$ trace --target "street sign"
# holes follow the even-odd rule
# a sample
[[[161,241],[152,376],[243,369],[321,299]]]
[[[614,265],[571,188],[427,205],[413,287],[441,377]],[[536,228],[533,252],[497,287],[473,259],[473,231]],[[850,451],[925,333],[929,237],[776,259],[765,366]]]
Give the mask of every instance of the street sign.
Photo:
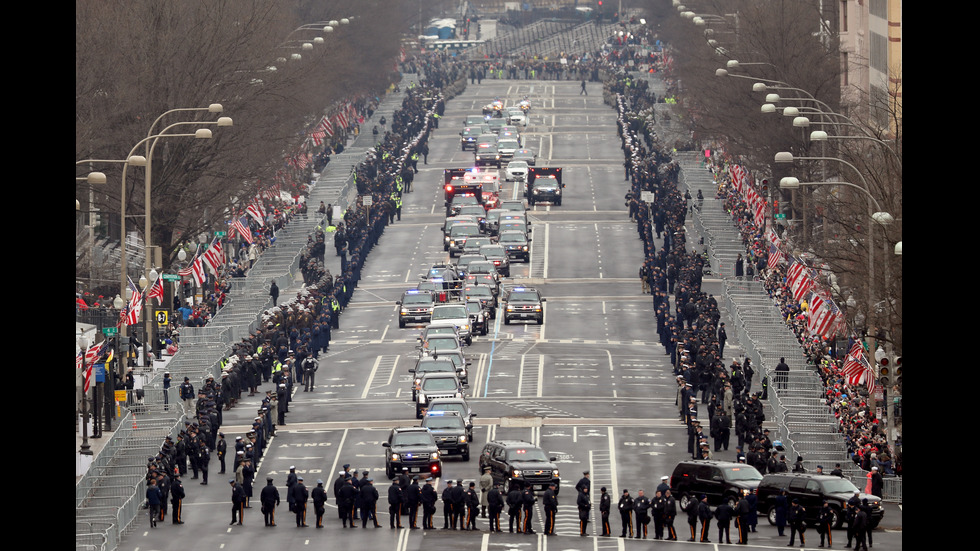
[[[778,213],[773,215],[776,220],[785,220],[786,218],[786,214]]]
[[[162,327],[166,327],[168,325],[169,317],[169,310],[156,310],[155,315],[158,326]]]
[[[176,274],[162,274],[161,277],[164,281],[179,281],[182,277]]]
[[[227,234],[227,232],[223,231],[219,231],[215,232],[215,234],[216,237],[225,237]]]
[[[118,328],[114,327],[106,327],[102,329],[103,334],[108,337],[109,336],[114,336],[118,334]]]
[[[367,207],[367,206],[371,206],[373,201],[373,196],[369,195],[363,195],[365,196],[361,196],[362,200],[362,204]]]

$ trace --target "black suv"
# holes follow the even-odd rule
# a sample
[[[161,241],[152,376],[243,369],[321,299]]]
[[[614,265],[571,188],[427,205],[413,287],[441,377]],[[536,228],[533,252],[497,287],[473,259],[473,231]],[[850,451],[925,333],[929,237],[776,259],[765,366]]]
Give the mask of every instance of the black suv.
[[[423,417],[422,426],[430,430],[440,451],[451,454],[461,454],[463,461],[470,461],[470,452],[468,435],[472,429],[472,425],[467,426],[462,417],[456,411],[430,411]]]
[[[707,495],[709,504],[716,505],[726,501],[734,508],[744,490],[748,490],[754,493],[763,477],[758,470],[747,464],[709,460],[682,461],[676,466],[670,479],[670,488],[673,495],[677,498],[682,509],[686,509],[692,499],[699,500],[701,495]]]
[[[547,489],[552,482],[556,485],[556,495],[560,488],[560,477],[558,468],[554,463],[557,458],[547,456],[542,449],[524,441],[490,441],[485,445],[481,453],[479,461],[480,472],[488,465],[494,481],[500,483],[506,487],[509,481],[515,481],[522,487],[531,486],[536,489]]]
[[[518,230],[498,232],[498,243],[504,247],[509,257],[520,258],[525,262],[529,263],[530,256],[529,249],[531,239],[523,232]]]
[[[543,324],[544,317],[543,304],[546,299],[542,298],[536,289],[525,287],[514,287],[509,290],[501,301],[501,307],[504,313],[504,323],[509,325],[512,320],[525,321],[535,321],[539,325]]]
[[[389,479],[404,471],[410,474],[415,473],[427,473],[435,477],[440,477],[442,472],[442,465],[439,451],[433,436],[429,430],[423,427],[402,427],[392,429],[387,440],[381,444],[386,450],[386,473]]]
[[[812,526],[816,525],[820,509],[824,501],[829,501],[831,510],[834,516],[834,527],[838,528],[843,524],[847,502],[858,492],[861,499],[867,499],[871,508],[871,516],[879,520],[885,515],[881,505],[881,497],[863,493],[847,479],[836,476],[804,473],[778,473],[765,475],[758,487],[758,511],[767,516],[770,524],[775,525],[776,518],[775,507],[775,499],[785,488],[789,504],[796,498],[805,509],[808,524]]]
[[[401,299],[395,303],[401,306],[399,313],[399,327],[403,328],[409,323],[425,323],[430,322],[433,308],[435,303],[432,293],[427,290],[408,290],[403,293]]]

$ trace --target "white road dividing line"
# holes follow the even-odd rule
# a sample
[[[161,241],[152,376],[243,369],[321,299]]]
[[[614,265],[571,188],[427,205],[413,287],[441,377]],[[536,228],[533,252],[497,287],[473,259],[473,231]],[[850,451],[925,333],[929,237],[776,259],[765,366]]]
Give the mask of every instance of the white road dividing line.
[[[548,258],[549,260],[548,250],[550,239],[550,224],[546,222],[545,226],[544,249],[543,276],[546,280],[548,277],[548,265],[549,267]]]
[[[332,473],[338,472],[336,468],[339,461],[341,455],[341,451],[347,437],[349,429],[344,429],[343,433],[342,438],[336,450],[335,457],[329,472]]]
[[[544,372],[544,354],[539,355],[538,369],[537,388],[537,397],[542,397],[543,384]]]
[[[362,394],[361,399],[367,399],[373,379],[381,362],[382,357],[378,356],[373,366],[366,383]]]
[[[392,384],[393,378],[396,371],[397,364],[400,357],[400,355],[396,355],[387,383],[388,385]]]
[[[519,371],[518,380],[517,397],[521,397],[522,392],[524,367],[525,360],[525,356],[523,353],[521,356]]]
[[[614,431],[613,426],[607,426],[608,446],[610,458],[611,496],[619,496],[617,484],[618,476],[616,467],[617,463],[615,442],[613,430]]]

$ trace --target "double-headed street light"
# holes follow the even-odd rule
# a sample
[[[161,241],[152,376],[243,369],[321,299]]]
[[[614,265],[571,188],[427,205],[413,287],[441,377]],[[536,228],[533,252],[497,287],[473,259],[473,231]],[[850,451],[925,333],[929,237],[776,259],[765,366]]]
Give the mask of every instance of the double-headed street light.
[[[151,200],[152,178],[152,160],[155,147],[160,137],[171,136],[177,136],[177,134],[167,134],[167,131],[178,126],[193,125],[214,125],[220,127],[233,127],[233,120],[230,116],[219,117],[216,121],[183,121],[174,123],[161,130],[159,135],[147,144],[147,152],[144,185],[145,216],[144,225],[144,241],[145,259],[144,270],[145,276],[149,276],[149,281],[144,283],[141,277],[141,284],[144,288],[155,283],[157,278],[157,272],[152,266]],[[153,319],[149,312],[148,303],[145,310],[146,346],[150,346]],[[212,135],[210,129],[198,129],[193,136],[200,139],[210,139]]]

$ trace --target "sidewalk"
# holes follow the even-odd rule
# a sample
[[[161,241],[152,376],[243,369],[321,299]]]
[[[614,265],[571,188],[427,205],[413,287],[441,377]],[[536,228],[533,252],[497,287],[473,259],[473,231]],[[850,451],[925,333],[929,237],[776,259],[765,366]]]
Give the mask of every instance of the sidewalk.
[[[345,209],[356,196],[356,190],[347,185],[351,167],[363,160],[374,139],[369,130],[374,121],[383,116],[391,120],[394,112],[401,107],[402,101],[411,82],[417,82],[419,76],[412,74],[405,74],[400,85],[400,91],[382,96],[375,112],[361,124],[361,133],[353,138],[343,152],[333,158],[320,175],[308,198],[311,211],[309,217],[295,217],[286,233],[296,233],[308,229],[299,240],[292,242],[282,238],[272,249],[265,251],[266,264],[277,262],[271,257],[291,258],[298,255],[313,227],[320,221],[313,211],[321,200]],[[80,452],[83,441],[81,424],[76,420],[76,484],[81,480],[90,465],[106,447],[118,427],[118,417],[112,421],[112,431],[103,431],[102,438],[93,438],[89,430],[88,445],[92,454],[84,463]],[[150,368],[137,368],[137,389],[152,383],[159,384],[159,378],[174,357],[165,356]],[[279,284],[282,290],[281,301],[285,301],[294,296],[303,286],[302,275],[297,271],[283,270],[292,276],[287,285]],[[268,277],[260,270],[255,270],[264,259],[261,255],[245,283],[268,284]],[[340,273],[340,258],[327,253],[325,257],[325,266],[335,275]],[[228,317],[234,309],[231,303],[221,310]],[[183,375],[174,374],[174,386],[180,385]],[[202,365],[198,376],[203,376],[207,365]],[[197,343],[187,342],[184,347],[192,348]],[[296,243],[296,250],[283,250]],[[333,249],[328,246],[328,252]]]

